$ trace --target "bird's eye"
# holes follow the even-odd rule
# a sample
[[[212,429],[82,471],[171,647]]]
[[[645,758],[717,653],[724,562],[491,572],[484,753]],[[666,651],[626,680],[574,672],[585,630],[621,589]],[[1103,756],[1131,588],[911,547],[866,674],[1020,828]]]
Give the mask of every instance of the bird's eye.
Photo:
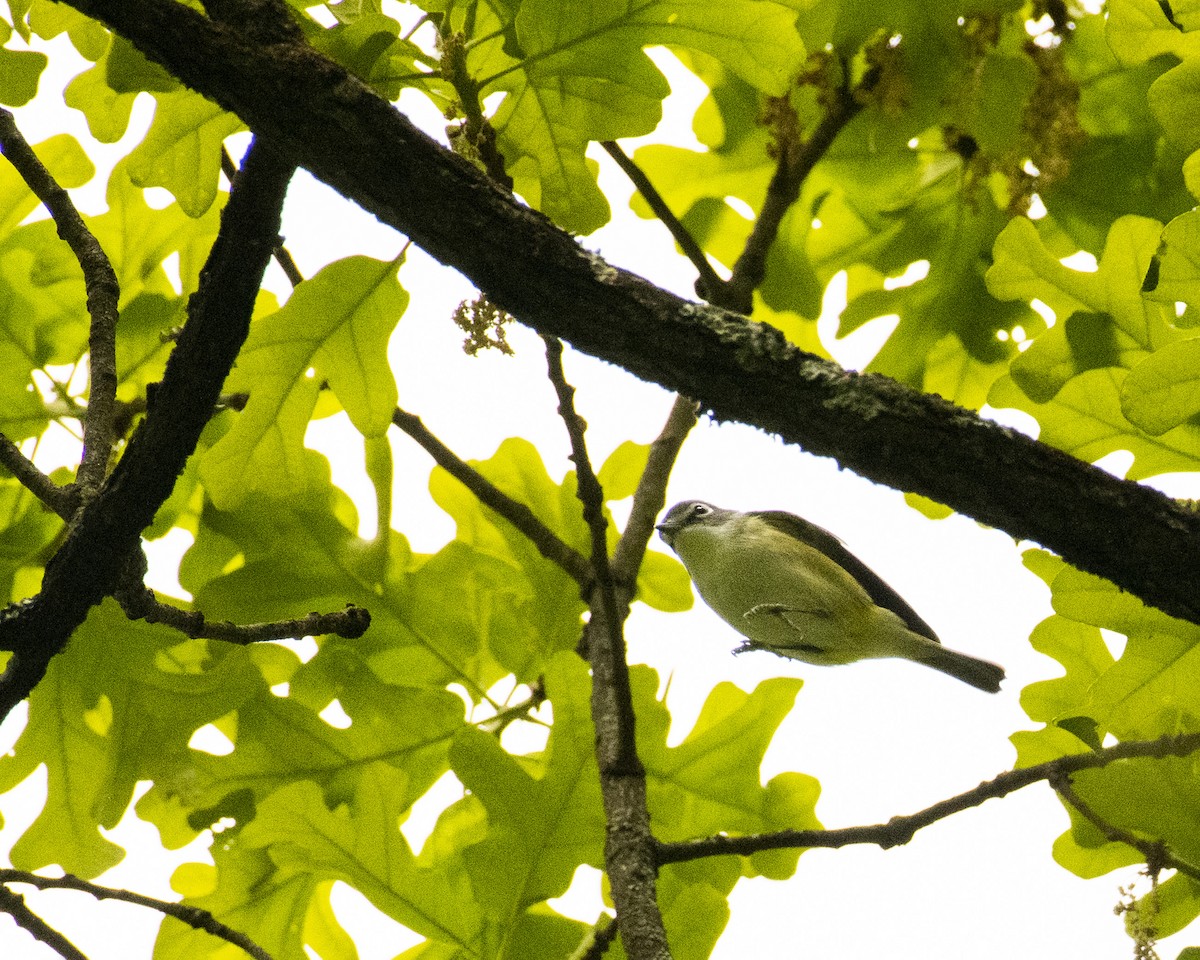
[[[711,512],[711,508],[706,504],[697,502],[692,507],[692,514],[698,517],[707,515]]]

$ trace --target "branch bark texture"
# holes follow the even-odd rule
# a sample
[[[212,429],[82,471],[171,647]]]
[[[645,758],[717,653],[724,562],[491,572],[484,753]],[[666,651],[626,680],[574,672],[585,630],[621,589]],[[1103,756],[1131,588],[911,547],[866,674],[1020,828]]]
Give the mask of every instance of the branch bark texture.
[[[248,333],[251,314],[262,276],[277,242],[283,198],[295,167],[259,143],[252,148],[224,211],[221,230],[189,306],[189,316],[145,420],[100,491],[79,514],[66,541],[47,566],[40,594],[5,611],[0,623],[0,649],[15,651],[0,682],[0,719],[30,693],[92,607],[118,589],[127,559],[139,545],[140,535],[168,496],[210,417],[227,374]]]
[[[1149,489],[1128,483],[933,396],[918,394],[882,376],[853,374],[793,347],[778,332],[722,310],[687,302],[587,252],[541,215],[522,206],[466,161],[447,152],[346,71],[298,41],[258,45],[172,0],[65,0],[73,7],[106,23],[184,82],[232,112],[321,179],[471,279],[490,299],[529,325],[667,388],[695,398],[716,418],[753,424],[882,484],[922,494],[988,524],[1050,548],[1080,568],[1105,577],[1168,613],[1200,623],[1200,601],[1190,572],[1200,568],[1200,516]]]

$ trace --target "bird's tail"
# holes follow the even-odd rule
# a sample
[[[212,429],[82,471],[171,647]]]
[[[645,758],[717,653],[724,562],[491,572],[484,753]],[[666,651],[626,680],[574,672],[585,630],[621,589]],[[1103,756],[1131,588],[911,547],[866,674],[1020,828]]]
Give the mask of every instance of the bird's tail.
[[[922,649],[918,661],[981,690],[994,693],[999,691],[1001,682],[1005,676],[1004,669],[997,664],[967,655],[940,645],[930,644]]]

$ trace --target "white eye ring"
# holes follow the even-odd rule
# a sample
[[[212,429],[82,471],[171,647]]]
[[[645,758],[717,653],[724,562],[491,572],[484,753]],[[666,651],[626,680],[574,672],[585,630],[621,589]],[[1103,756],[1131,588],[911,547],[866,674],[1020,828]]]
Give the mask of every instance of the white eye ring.
[[[711,509],[707,504],[701,503],[697,503],[692,506],[692,514],[695,516],[704,516],[711,513]]]

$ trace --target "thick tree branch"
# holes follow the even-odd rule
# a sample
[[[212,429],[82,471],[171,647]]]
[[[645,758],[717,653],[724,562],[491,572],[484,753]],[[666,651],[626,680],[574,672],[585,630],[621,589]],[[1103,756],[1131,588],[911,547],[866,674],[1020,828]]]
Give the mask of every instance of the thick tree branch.
[[[704,857],[734,854],[749,855],[763,850],[802,848],[835,848],[857,844],[873,844],[885,849],[908,843],[917,831],[950,816],[1041,781],[1054,782],[1084,769],[1097,769],[1122,760],[1185,756],[1200,750],[1200,734],[1168,735],[1151,741],[1130,741],[1096,751],[1065,756],[1033,766],[1012,770],[963,793],[939,802],[915,814],[894,817],[885,824],[825,830],[789,830],[739,837],[717,836],[691,841],[658,845],[659,865],[688,861]]]
[[[209,419],[223,383],[248,332],[250,318],[262,275],[277,239],[282,204],[294,167],[256,140],[222,214],[221,228],[189,307],[189,315],[148,414],[96,497],[84,505],[66,541],[47,565],[40,594],[0,613],[0,649],[15,651],[0,682],[0,719],[33,690],[58,652],[94,606],[119,587],[128,559],[138,547],[141,531],[151,523],[159,506],[166,500]]]
[[[584,435],[586,425],[573,406],[574,389],[566,380],[562,364],[562,343],[555,338],[545,337],[548,373],[559,400],[558,410],[569,435],[578,482],[577,492],[592,539],[591,564],[595,577],[588,596],[590,615],[584,634],[584,645],[592,670],[591,710],[596,732],[596,750],[606,822],[605,864],[626,954],[638,960],[670,957],[662,916],[657,903],[655,849],[647,805],[645,771],[636,752],[635,721],[626,656],[622,611],[629,603],[619,601],[608,558],[607,525],[603,510],[603,492],[588,457]]]
[[[114,436],[113,412],[117,386],[115,335],[118,316],[119,283],[111,262],[76,210],[67,193],[53,178],[20,133],[10,112],[0,108],[0,148],[30,188],[51,214],[60,238],[67,243],[78,261],[84,277],[90,323],[89,346],[89,398],[84,424],[84,451],[77,484],[84,501],[92,497],[104,479],[111,454]]]
[[[273,250],[273,257],[284,273],[293,289],[305,280],[290,252],[284,245],[281,237]],[[221,155],[221,168],[227,180],[232,184],[237,174],[238,169],[226,147],[222,146]]]
[[[255,960],[272,960],[271,956],[244,934],[221,923],[209,912],[199,908],[149,897],[126,890],[98,885],[69,874],[59,878],[46,877],[15,869],[0,869],[0,884],[21,883],[33,886],[40,890],[63,889],[86,893],[98,899],[112,899],[152,909],[178,920],[198,930],[205,931],[238,947]]]
[[[511,498],[455,454],[425,427],[420,418],[397,407],[393,413],[392,422],[428,452],[435,462],[463,484],[486,506],[493,510],[524,534],[542,555],[558,565],[583,587],[591,581],[592,574],[588,559],[563,541],[534,515],[526,505]]]
[[[1126,482],[943,400],[912,391],[882,376],[853,374],[793,347],[778,332],[724,311],[688,303],[586,252],[569,236],[495,186],[472,165],[440,147],[345,70],[300,44],[255,45],[173,0],[65,0],[72,6],[105,22],[187,84],[229,109],[328,184],[469,277],[494,302],[533,327],[679,393],[694,397],[717,418],[751,423],[885,485],[919,493],[1014,536],[1043,544],[1080,568],[1105,577],[1166,612],[1200,622],[1200,599],[1192,572],[1200,568],[1200,516],[1147,488]]]

